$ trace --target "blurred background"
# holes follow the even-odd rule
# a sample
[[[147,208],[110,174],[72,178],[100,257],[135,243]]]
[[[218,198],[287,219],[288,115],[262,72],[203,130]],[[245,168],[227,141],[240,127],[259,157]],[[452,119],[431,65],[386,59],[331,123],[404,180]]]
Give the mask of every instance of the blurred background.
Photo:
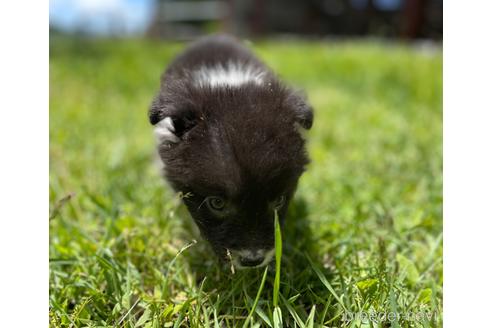
[[[129,37],[142,36],[182,40],[192,39],[202,35],[217,32],[227,32],[244,37],[300,36],[317,38],[329,36],[334,37],[354,37],[371,36],[396,39],[428,39],[438,41],[442,41],[442,17],[443,5],[442,0],[159,0],[50,0],[50,34],[73,34],[81,36]]]

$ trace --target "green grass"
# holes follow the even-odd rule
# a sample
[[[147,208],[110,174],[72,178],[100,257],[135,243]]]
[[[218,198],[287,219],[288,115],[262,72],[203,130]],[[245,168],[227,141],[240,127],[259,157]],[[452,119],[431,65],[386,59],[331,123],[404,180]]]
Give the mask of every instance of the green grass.
[[[147,108],[157,88],[160,74],[170,59],[182,49],[181,44],[135,40],[72,40],[52,38],[50,50],[50,326],[193,327],[277,326],[294,327],[438,327],[442,325],[442,52],[424,52],[408,46],[362,42],[262,42],[255,45],[256,52],[289,83],[305,89],[315,110],[315,125],[307,134],[312,162],[301,180],[296,196],[290,206],[283,237],[283,250],[278,291],[274,290],[275,268],[231,272],[230,267],[218,265],[208,245],[202,240],[178,197],[165,187],[155,166],[153,134],[147,119]],[[357,320],[347,321],[347,312],[422,312],[436,314],[432,319],[413,322],[404,316],[397,321],[371,325]],[[278,292],[277,308],[273,302]]]

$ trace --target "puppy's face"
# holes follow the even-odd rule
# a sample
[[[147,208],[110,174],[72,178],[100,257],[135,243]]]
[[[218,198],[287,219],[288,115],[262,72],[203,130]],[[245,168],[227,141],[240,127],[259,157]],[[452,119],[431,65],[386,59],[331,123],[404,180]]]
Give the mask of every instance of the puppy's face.
[[[252,267],[267,264],[271,259],[274,252],[274,216],[276,210],[282,222],[290,199],[295,189],[295,181],[285,184],[277,179],[258,181],[250,180],[246,177],[243,183],[230,189],[228,185],[212,184],[205,182],[190,181],[189,190],[183,198],[186,205],[205,238],[209,241],[218,255],[225,259],[230,255],[236,267]],[[297,171],[291,173],[297,175]]]
[[[253,88],[236,90],[210,90],[191,93],[185,102],[173,105],[181,109],[176,114],[160,120],[156,127],[156,134],[162,136],[159,151],[165,165],[165,174],[174,188],[184,194],[183,200],[196,223],[219,257],[226,259],[230,256],[237,267],[254,267],[268,264],[274,253],[274,216],[276,211],[282,224],[289,202],[293,195],[299,178],[308,162],[303,140],[297,128],[305,122],[299,119],[299,98],[294,101],[281,89],[277,89],[273,95],[271,91]]]

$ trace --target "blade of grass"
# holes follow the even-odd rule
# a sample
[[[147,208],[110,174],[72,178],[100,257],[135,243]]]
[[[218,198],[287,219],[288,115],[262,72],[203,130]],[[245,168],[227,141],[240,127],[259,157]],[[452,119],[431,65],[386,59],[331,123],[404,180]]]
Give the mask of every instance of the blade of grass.
[[[256,309],[259,299],[265,283],[267,275],[268,270],[268,266],[267,266],[264,271],[264,272],[259,288],[252,307],[243,325],[243,327],[246,327]]]
[[[306,322],[306,327],[309,328],[313,328],[314,326],[314,317],[316,310],[316,305],[313,305],[312,309],[311,309],[310,313]]]
[[[390,304],[390,308],[393,313],[399,313],[398,310],[395,296],[393,287],[394,286],[390,287],[389,296]],[[398,320],[393,320],[391,323],[391,328],[400,328],[400,326],[398,322]]]
[[[55,203],[54,207],[49,216],[49,220],[51,220],[55,218],[60,212],[64,205],[72,199],[75,195],[75,193],[71,192],[59,200]]]
[[[312,268],[320,280],[323,284],[332,294],[345,311],[347,311],[347,309],[341,299],[328,281],[326,277],[314,264],[308,255],[306,253],[306,256]]]
[[[290,303],[289,305],[289,301],[285,299],[282,295],[280,295],[284,306],[288,311],[291,315],[295,321],[300,328],[304,328],[305,326],[305,324],[293,307]]]
[[[213,313],[214,323],[214,328],[220,328],[220,324],[217,317],[217,309],[214,309]]]
[[[272,327],[272,324],[266,313],[259,307],[257,307],[255,311],[257,315],[261,318],[268,327]]]
[[[117,326],[120,326],[121,324],[124,320],[131,312],[140,301],[139,297],[130,308],[120,319],[117,324]]]
[[[273,304],[275,308],[278,306],[278,299],[280,284],[280,271],[282,252],[282,240],[280,224],[279,224],[277,211],[275,211],[275,270],[276,268],[275,275],[274,285],[273,300]]]
[[[278,328],[283,327],[282,313],[280,308],[279,307],[275,307],[273,313],[273,326],[274,328]]]

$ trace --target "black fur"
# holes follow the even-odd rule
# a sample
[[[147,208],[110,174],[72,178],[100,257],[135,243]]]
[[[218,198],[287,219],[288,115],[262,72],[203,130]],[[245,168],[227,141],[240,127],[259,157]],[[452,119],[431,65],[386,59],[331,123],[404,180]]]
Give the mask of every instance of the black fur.
[[[304,140],[298,131],[299,125],[307,129],[311,128],[313,120],[312,109],[300,95],[282,84],[271,71],[248,50],[233,38],[225,36],[214,36],[203,39],[192,45],[172,62],[162,77],[160,91],[154,100],[149,112],[150,122],[155,125],[166,117],[171,117],[175,128],[175,134],[180,139],[178,143],[163,142],[158,146],[159,154],[165,165],[165,175],[174,189],[185,194],[184,202],[205,238],[209,241],[218,255],[224,259],[227,250],[254,249],[271,249],[274,245],[274,211],[271,203],[282,195],[286,198],[285,205],[279,209],[279,216],[282,223],[285,216],[288,204],[296,188],[298,180],[308,162]],[[263,85],[253,83],[224,87],[197,86],[191,73],[205,66],[212,66],[232,61],[253,65],[265,72]],[[227,202],[228,211],[218,217],[205,203],[208,196],[220,196]]]

